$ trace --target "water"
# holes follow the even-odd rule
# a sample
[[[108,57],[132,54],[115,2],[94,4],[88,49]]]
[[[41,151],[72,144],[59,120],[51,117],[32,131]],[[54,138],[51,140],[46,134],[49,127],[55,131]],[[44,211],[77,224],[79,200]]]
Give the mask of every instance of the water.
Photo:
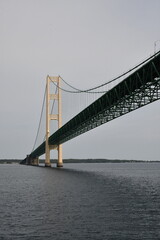
[[[0,165],[0,240],[17,240],[21,239],[26,240],[32,239],[43,240],[53,239],[56,240],[77,240],[81,239],[104,240],[126,240],[160,239],[160,163],[116,163],[84,164],[65,164],[64,169],[25,166],[16,164],[9,165]]]

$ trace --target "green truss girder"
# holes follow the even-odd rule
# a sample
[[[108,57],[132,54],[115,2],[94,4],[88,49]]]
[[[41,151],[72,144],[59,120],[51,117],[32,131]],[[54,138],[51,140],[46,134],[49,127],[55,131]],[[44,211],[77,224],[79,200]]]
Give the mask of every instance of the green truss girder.
[[[110,121],[114,119],[137,109],[153,102],[160,99],[160,53],[156,54],[158,55],[153,56],[150,60],[129,76],[90,105],[82,111],[69,121],[53,134],[49,137],[49,145],[56,145],[61,144],[71,139],[92,129]],[[37,157],[45,153],[45,141],[41,145],[30,154],[30,157]]]

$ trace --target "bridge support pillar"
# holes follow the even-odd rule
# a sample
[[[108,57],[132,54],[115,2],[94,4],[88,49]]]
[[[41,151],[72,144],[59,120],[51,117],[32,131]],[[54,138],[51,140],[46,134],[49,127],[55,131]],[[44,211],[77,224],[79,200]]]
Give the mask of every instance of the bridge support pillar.
[[[58,128],[61,128],[62,124],[62,116],[61,111],[62,113],[61,104],[61,89],[60,82],[61,80],[60,76],[50,77],[52,76],[47,76],[46,83],[46,134],[45,153],[45,166],[47,167],[51,167],[50,156],[50,150],[53,149],[57,148],[58,152],[58,156],[57,167],[63,167],[62,152],[62,146],[61,144],[56,147],[52,145],[49,144],[50,130],[50,120],[57,120],[58,122]],[[52,114],[52,110],[50,114],[50,101],[53,100],[57,100],[58,102],[58,113],[56,114]],[[51,94],[50,91],[50,82],[53,82],[55,85],[57,82],[58,93],[56,94]]]
[[[61,95],[61,83],[60,78],[59,76],[58,85],[58,128],[61,128],[62,126],[62,110]],[[63,145],[59,144],[57,149],[58,151],[58,156],[57,167],[63,167],[62,151],[62,146]]]
[[[62,154],[62,145],[58,145],[58,150],[57,148],[58,152],[58,156],[57,167],[63,167],[63,163]]]
[[[36,166],[40,165],[39,164],[39,158],[38,157],[36,158],[31,159],[31,165]]]
[[[50,156],[50,150],[49,145],[50,144],[46,143],[46,146],[45,155],[46,153],[45,158],[45,167],[51,167]],[[46,139],[46,141],[47,141],[47,140]]]
[[[33,158],[28,155],[27,155],[25,163],[27,165],[38,166],[39,164],[39,158],[38,157],[34,158]]]
[[[30,159],[29,155],[27,155],[26,158],[25,164],[27,165],[31,165],[31,157]]]

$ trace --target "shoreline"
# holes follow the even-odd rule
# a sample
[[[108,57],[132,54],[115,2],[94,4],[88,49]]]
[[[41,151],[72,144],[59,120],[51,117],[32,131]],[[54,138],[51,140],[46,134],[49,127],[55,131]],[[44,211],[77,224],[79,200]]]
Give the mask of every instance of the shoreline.
[[[99,158],[101,159],[63,159],[63,162],[66,163],[160,163],[160,161],[156,160],[130,160],[114,159],[103,159]],[[0,164],[19,164],[22,160],[20,159],[0,159]],[[51,163],[57,163],[57,159],[51,159]],[[40,163],[44,163],[44,159],[40,159],[39,162]]]

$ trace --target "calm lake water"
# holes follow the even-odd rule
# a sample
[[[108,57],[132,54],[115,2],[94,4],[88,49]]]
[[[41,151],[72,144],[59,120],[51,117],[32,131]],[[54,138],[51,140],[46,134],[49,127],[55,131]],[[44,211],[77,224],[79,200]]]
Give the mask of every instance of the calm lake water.
[[[85,164],[65,164],[63,169],[25,166],[16,164],[0,164],[0,240],[17,240],[22,239],[27,240],[31,239],[36,240],[46,240],[50,239],[57,240],[77,240],[81,239],[102,240],[126,240],[147,240],[156,240],[160,239],[160,163],[101,163]]]

